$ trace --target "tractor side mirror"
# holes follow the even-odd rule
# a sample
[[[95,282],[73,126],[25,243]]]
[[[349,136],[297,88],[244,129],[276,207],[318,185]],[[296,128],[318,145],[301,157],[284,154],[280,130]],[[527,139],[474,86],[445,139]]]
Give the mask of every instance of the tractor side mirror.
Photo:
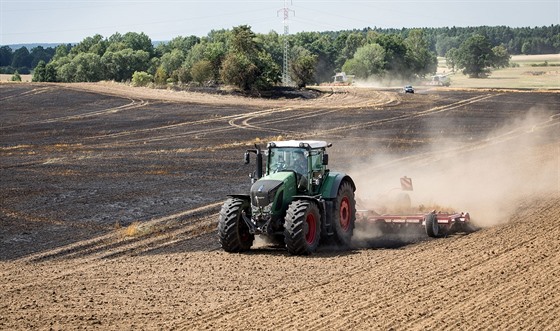
[[[250,162],[250,157],[249,152],[245,152],[244,155],[244,162],[245,164],[249,164]]]
[[[323,154],[322,157],[322,165],[326,166],[327,164],[328,166],[329,157],[328,159],[328,154]]]

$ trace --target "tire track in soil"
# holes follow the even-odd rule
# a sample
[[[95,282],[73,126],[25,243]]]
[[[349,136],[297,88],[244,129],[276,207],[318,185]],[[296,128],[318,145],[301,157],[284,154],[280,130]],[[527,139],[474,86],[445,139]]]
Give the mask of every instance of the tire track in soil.
[[[10,95],[2,98],[0,98],[0,101],[3,101],[15,98],[24,97],[31,95],[36,95],[44,93],[55,89],[52,87],[39,87],[31,90],[25,91],[14,95]]]
[[[263,120],[256,123],[258,124],[250,124],[249,122],[263,116],[261,115],[250,115],[235,119],[229,121],[229,124],[240,129],[249,130],[261,131],[276,132],[280,133],[284,135],[301,135],[301,132],[291,131],[283,129],[276,129],[270,126],[272,124],[276,124],[291,121],[295,119],[301,120],[313,117],[322,116],[330,113],[337,112],[342,110],[342,107],[337,109],[333,109],[326,111],[321,109],[317,110],[307,111],[303,114],[299,113],[287,116],[284,116],[279,119],[273,119]],[[235,122],[242,120],[242,121],[239,125]],[[269,125],[269,126],[265,127],[261,127],[261,125]]]
[[[103,144],[96,144],[94,148],[107,148],[121,146],[128,146],[140,143],[144,144],[176,139],[184,138],[195,135],[217,133],[221,133],[237,129],[254,130],[258,130],[258,126],[247,123],[253,118],[260,117],[271,114],[281,112],[293,111],[293,107],[287,107],[285,108],[274,108],[257,111],[239,115],[231,115],[218,118],[208,119],[199,121],[182,123],[155,128],[146,129],[100,136],[89,137],[86,139],[99,139],[112,136],[124,136],[138,133],[154,131],[162,129],[170,129],[185,126],[193,126],[201,124],[206,124],[228,120],[229,127],[225,126],[221,127],[206,128],[179,133],[173,134],[164,134],[156,137],[131,139],[129,140]],[[314,110],[310,116],[298,114],[295,114],[285,121],[284,117],[277,119],[270,119],[258,124],[267,124],[269,125],[288,121],[294,118],[306,118],[325,114],[325,110]],[[459,107],[456,104],[464,104],[466,101],[460,101],[447,106],[433,108],[424,112],[441,112]],[[420,116],[416,114],[411,116],[401,115],[378,121],[385,123]],[[382,99],[382,102],[376,103],[368,103],[369,107],[380,106],[394,103],[396,99],[387,97],[387,100]],[[324,133],[343,131],[349,129],[346,127],[341,127],[309,134],[312,135],[320,135]],[[346,107],[336,107],[332,112],[355,108],[355,106],[350,105]],[[352,127],[354,129],[364,125],[368,126],[378,124],[377,121],[373,121],[369,124],[362,124]],[[269,132],[275,129],[266,128],[262,130]],[[240,120],[245,120],[241,125],[236,123]],[[284,134],[287,130],[281,130]],[[301,133],[297,132],[298,136]]]
[[[205,125],[213,123],[219,123],[227,120],[229,125],[235,128],[269,131],[275,131],[268,127],[263,129],[247,123],[254,118],[285,112],[296,111],[300,112],[306,109],[314,109],[317,105],[305,105],[296,109],[293,107],[274,107],[242,114],[238,114],[196,121],[192,121],[153,128],[127,131],[105,135],[88,137],[84,139],[88,140],[128,136],[135,134],[153,132],[161,130],[174,129],[187,126]],[[233,128],[225,127],[219,127],[189,131],[177,134],[166,134],[147,139],[132,139],[125,142],[102,144],[97,147],[109,147],[127,145],[138,143],[155,142],[187,137],[193,135],[207,134],[221,132],[231,131]],[[336,107],[332,110],[325,112],[328,113],[349,109],[364,107],[377,107],[386,106],[392,104],[399,104],[398,100],[388,93],[378,93],[382,97],[377,101],[373,101],[369,100],[362,103],[354,104],[350,104],[345,107]],[[306,118],[325,114],[324,106],[319,110],[312,110],[310,115],[307,111],[303,116],[301,113],[275,120],[268,120],[263,124],[273,124],[283,122],[295,118]],[[244,120],[241,125],[236,123],[241,120]],[[333,108],[329,104],[326,109]],[[286,133],[286,129],[280,132]],[[341,98],[337,95],[336,100]],[[343,98],[347,98],[346,94]],[[285,120],[284,118],[290,118]]]
[[[504,321],[499,319],[496,324],[492,324],[495,319],[494,312],[484,312],[484,307],[494,306],[508,311],[509,320],[526,322],[532,320],[526,316],[527,312],[526,308],[532,307],[534,303],[540,302],[540,308],[534,309],[537,317],[543,310],[542,306],[549,307],[550,310],[558,309],[560,297],[553,298],[549,304],[543,304],[542,292],[554,294],[558,292],[558,285],[546,276],[552,274],[551,270],[534,270],[531,265],[535,255],[526,251],[539,248],[537,255],[542,255],[551,262],[544,264],[551,267],[556,266],[556,272],[560,271],[560,256],[552,253],[547,247],[553,248],[559,246],[560,226],[541,215],[552,215],[558,212],[558,208],[553,209],[554,201],[547,206],[541,210],[541,214],[531,221],[519,222],[505,226],[499,230],[507,233],[501,233],[496,236],[497,229],[491,229],[482,243],[486,243],[487,249],[481,248],[487,258],[481,258],[468,275],[458,275],[460,279],[454,278],[453,282],[443,285],[443,293],[461,292],[453,289],[463,284],[467,285],[469,291],[487,294],[482,298],[458,298],[454,304],[454,309],[463,312],[460,316],[448,316],[445,311],[439,311],[433,317],[436,321],[447,320],[448,326],[459,325],[465,321],[476,321],[479,325],[486,322],[490,330],[504,326]],[[535,223],[545,225],[538,233],[519,242],[511,241],[519,232],[530,233]],[[439,293],[435,293],[433,300],[442,302],[445,298]],[[550,291],[531,291],[532,287],[550,288]],[[513,276],[506,282],[500,280],[504,274]],[[421,328],[430,326],[430,321],[422,324],[413,323]],[[553,320],[544,321],[545,325],[553,325]],[[533,298],[527,296],[526,292],[534,292]],[[500,272],[495,272],[496,266],[500,266]],[[485,283],[495,284],[488,288]],[[519,306],[517,311],[513,311],[515,306]],[[501,240],[498,235],[506,239]]]
[[[57,279],[92,268],[110,259],[125,255],[136,255],[174,245],[179,241],[196,237],[215,230],[218,209],[223,202],[222,201],[153,219],[141,224],[139,231],[146,230],[147,234],[136,237],[127,237],[122,234],[127,228],[118,229],[92,239],[81,241],[46,251],[26,256],[17,260],[18,263],[11,268],[3,268],[0,274],[5,280],[9,280],[13,274],[13,269],[19,269],[22,265],[35,266],[40,265],[49,267],[44,263],[55,260],[72,259],[79,262],[73,264],[78,268],[73,268],[62,273],[58,273],[53,279]],[[44,277],[22,285],[18,289],[40,284],[45,281]],[[0,289],[13,288],[10,284],[10,280],[0,284]]]
[[[135,109],[144,107],[150,104],[146,101],[142,100],[136,100],[130,99],[129,103],[117,107],[113,107],[105,109],[93,111],[85,113],[52,118],[38,121],[32,121],[9,126],[3,127],[5,129],[12,128],[23,127],[31,125],[43,124],[56,123],[77,120],[83,119],[91,117],[95,117],[109,114],[113,114],[121,111]]]
[[[286,107],[282,108],[273,108],[242,114],[231,115],[218,118],[207,119],[191,122],[187,122],[146,129],[128,131],[84,138],[84,142],[88,140],[97,140],[107,138],[116,138],[135,134],[152,132],[161,130],[174,129],[186,126],[207,125],[207,124],[223,122],[228,119],[229,126],[208,128],[173,134],[164,134],[156,137],[131,139],[124,141],[114,142],[102,144],[95,144],[94,149],[101,149],[149,143],[184,138],[195,135],[228,132],[236,129],[253,130],[260,130],[268,132],[290,133],[285,130],[280,130],[268,128],[263,128],[247,123],[252,119],[282,112],[286,112],[293,111],[293,107]],[[142,100],[139,102],[131,99],[131,103],[114,108],[106,109],[85,114],[75,115],[27,123],[25,124],[35,124],[61,122],[65,121],[97,116],[117,112],[123,110],[145,107],[148,103]],[[266,124],[269,125],[289,121],[295,118],[307,118],[326,114],[343,110],[348,107],[336,108],[328,111],[320,110],[313,110],[302,115],[300,113],[275,119],[266,120],[258,123],[260,125]],[[43,164],[47,161],[34,161],[23,164],[11,165],[3,168],[9,168]],[[373,104],[379,106],[394,102],[394,98],[387,98],[388,100],[381,99],[381,102]],[[85,148],[92,147],[82,143],[81,147]],[[300,135],[300,132],[291,132],[291,134]],[[245,120],[240,124],[235,123],[240,120]]]
[[[354,124],[327,130],[322,130],[315,133],[312,135],[326,135],[338,132],[360,129],[364,129],[372,126],[389,123],[397,121],[407,120],[415,118],[427,116],[452,110],[491,98],[500,95],[498,94],[485,94],[487,95],[476,96],[472,98],[458,101],[448,105],[434,107],[420,112],[409,114],[405,114],[378,120],[370,121],[364,123]]]
[[[228,124],[223,126],[197,129],[180,133],[164,134],[147,138],[137,138],[115,142],[102,144],[95,144],[94,148],[106,148],[135,145],[139,143],[143,144],[182,138],[197,135],[226,132],[235,130],[239,128],[229,123],[236,119],[241,119],[249,115],[249,114],[238,115],[231,115],[218,118],[214,118],[191,122],[192,121],[177,124],[154,128],[138,130],[124,132],[107,135],[88,137],[85,139],[102,139],[108,137],[118,137],[131,135],[146,132],[158,131],[159,130],[173,129],[186,126],[186,127],[200,125],[205,125],[213,123],[220,123],[229,119]],[[262,110],[250,113],[251,114],[269,114],[275,112],[289,111],[292,108],[287,108],[281,109],[276,108],[272,109]]]
[[[398,327],[420,329],[428,328],[445,329],[455,329],[467,322],[478,326],[492,316],[478,318],[481,309],[497,303],[505,307],[527,299],[515,284],[505,283],[495,287],[495,282],[485,282],[485,273],[497,278],[504,273],[518,272],[513,261],[517,264],[530,264],[531,256],[523,250],[530,244],[548,253],[549,265],[556,265],[556,272],[560,271],[559,255],[547,251],[546,247],[558,247],[560,225],[550,221],[535,235],[519,242],[511,241],[520,228],[530,231],[533,226],[532,222],[518,222],[514,224],[479,232],[471,235],[437,240],[410,246],[403,250],[391,251],[361,251],[374,260],[368,265],[355,264],[340,271],[333,280],[330,275],[314,275],[310,284],[273,297],[259,298],[249,303],[245,302],[221,307],[179,325],[188,328],[201,328],[220,325],[234,325],[241,329],[245,327],[251,329],[251,322],[255,312],[252,307],[259,307],[259,316],[276,316],[273,322],[261,321],[258,327],[268,329],[280,325],[287,329],[298,328],[300,320],[294,321],[294,317],[314,321],[313,326],[307,328],[314,330],[347,328],[350,321],[356,321],[352,328],[359,329],[390,329],[395,327],[395,320]],[[549,202],[541,218],[534,220],[539,223],[558,211],[557,200]],[[342,307],[327,312],[301,309],[319,301],[322,307]],[[492,292],[481,298],[464,298],[466,291],[480,293]],[[425,304],[444,303],[446,309],[440,306],[433,312]],[[559,287],[553,282],[544,279],[554,294]],[[558,306],[558,297],[551,299],[550,310]],[[522,308],[515,317],[527,319]],[[498,320],[494,327],[504,326],[504,320]],[[496,266],[502,266],[500,272],[495,271]],[[455,319],[451,311],[459,313]],[[523,274],[536,274],[530,270]],[[434,320],[443,323],[434,325]],[[440,260],[434,260],[432,256],[437,256]],[[347,284],[354,285],[350,290]]]

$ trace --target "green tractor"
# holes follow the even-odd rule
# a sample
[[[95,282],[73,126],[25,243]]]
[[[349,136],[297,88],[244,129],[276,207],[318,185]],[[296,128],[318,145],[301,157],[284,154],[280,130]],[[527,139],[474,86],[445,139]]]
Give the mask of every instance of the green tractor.
[[[325,149],[332,145],[322,141],[292,141],[269,142],[265,151],[256,145],[245,153],[245,164],[250,163],[250,153],[256,154],[256,171],[251,174],[252,184],[249,194],[232,194],[224,203],[219,214],[218,229],[219,243],[226,252],[240,252],[249,250],[253,244],[256,235],[264,236],[269,242],[284,245],[291,255],[307,255],[313,253],[321,242],[327,241],[346,246],[350,244],[355,226],[356,213],[354,192],[356,187],[351,177],[343,173],[331,171],[327,168],[328,156]],[[264,157],[267,165],[263,166]]]

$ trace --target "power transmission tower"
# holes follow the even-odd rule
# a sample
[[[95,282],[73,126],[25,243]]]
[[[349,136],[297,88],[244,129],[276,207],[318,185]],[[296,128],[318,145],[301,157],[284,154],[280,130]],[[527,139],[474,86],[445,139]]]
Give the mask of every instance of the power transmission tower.
[[[277,13],[283,12],[284,35],[284,44],[283,63],[282,82],[284,86],[291,86],[291,81],[289,73],[289,44],[288,40],[289,30],[289,22],[288,24],[289,16],[290,11],[295,15],[295,11],[289,8],[288,7],[288,0],[284,0],[285,5],[283,9],[279,9]],[[293,6],[293,2],[290,0],[290,2]]]

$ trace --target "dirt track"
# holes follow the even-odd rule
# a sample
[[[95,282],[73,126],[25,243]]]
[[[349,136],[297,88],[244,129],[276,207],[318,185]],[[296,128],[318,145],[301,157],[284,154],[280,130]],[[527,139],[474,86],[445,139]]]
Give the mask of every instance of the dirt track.
[[[1,276],[0,329],[13,330],[47,329],[232,329],[479,330],[556,330],[560,322],[560,290],[557,280],[560,275],[560,158],[560,93],[420,90],[415,96],[361,89],[324,94],[313,98],[258,100],[237,97],[136,89],[110,84],[41,85],[31,84],[0,84],[1,119],[0,148],[0,252]],[[329,151],[332,168],[348,172],[358,181],[358,195],[370,198],[383,191],[384,178],[407,174],[415,180],[415,201],[469,209],[482,230],[430,241],[422,235],[386,238],[363,232],[350,250],[324,246],[311,257],[290,257],[285,251],[261,244],[248,254],[227,254],[218,249],[215,232],[217,211],[226,194],[248,190],[251,167],[243,165],[242,152],[254,142],[278,138],[324,139],[335,144]]]

